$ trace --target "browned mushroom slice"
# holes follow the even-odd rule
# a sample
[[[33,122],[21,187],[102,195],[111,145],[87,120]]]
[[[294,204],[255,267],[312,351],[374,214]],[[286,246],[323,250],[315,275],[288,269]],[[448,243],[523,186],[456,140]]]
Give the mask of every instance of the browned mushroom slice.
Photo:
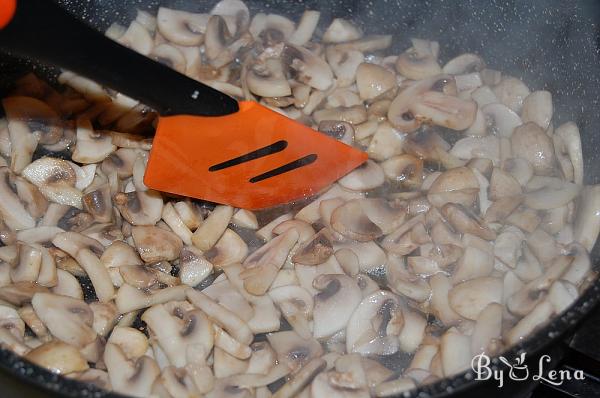
[[[394,73],[383,67],[375,64],[363,63],[358,66],[356,73],[357,86],[361,99],[368,100],[375,98],[396,86],[396,80]]]
[[[292,258],[292,262],[307,265],[316,265],[324,263],[333,253],[332,237],[330,232],[326,229],[322,229],[298,249]]]
[[[89,368],[88,364],[77,348],[72,345],[56,340],[41,345],[30,351],[25,358],[34,363],[49,370],[54,373],[66,375],[71,373],[84,371]]]

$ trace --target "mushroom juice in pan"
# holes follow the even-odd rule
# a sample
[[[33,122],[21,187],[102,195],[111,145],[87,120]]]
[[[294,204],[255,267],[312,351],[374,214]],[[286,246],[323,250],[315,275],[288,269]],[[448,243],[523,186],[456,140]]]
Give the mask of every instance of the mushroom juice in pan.
[[[65,70],[56,89],[30,73],[17,81],[13,92],[1,101],[6,116],[0,120],[0,299],[1,345],[52,371],[128,395],[166,397],[196,396],[283,397],[389,396],[462,372],[477,354],[498,355],[565,310],[595,278],[588,255],[600,231],[600,186],[585,186],[580,132],[573,122],[554,126],[552,93],[531,90],[524,82],[490,67],[476,54],[465,53],[449,60],[439,56],[439,43],[418,37],[400,53],[390,51],[393,37],[367,35],[348,20],[321,21],[319,10],[306,11],[297,22],[276,14],[250,14],[243,1],[223,0],[204,14],[160,7],[156,16],[140,10],[130,26],[111,25],[106,34],[112,39],[239,99],[254,100],[368,153],[370,161],[312,199],[257,213],[163,194],[146,188],[143,177],[152,140],[136,134],[152,129],[154,113],[144,105]],[[81,281],[89,281],[94,291],[85,293]]]

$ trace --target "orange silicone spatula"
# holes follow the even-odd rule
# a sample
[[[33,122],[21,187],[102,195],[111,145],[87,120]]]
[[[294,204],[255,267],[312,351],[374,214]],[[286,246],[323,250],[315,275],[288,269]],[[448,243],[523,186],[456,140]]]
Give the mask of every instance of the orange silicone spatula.
[[[144,181],[151,188],[158,190],[248,209],[258,209],[285,203],[315,194],[367,160],[366,154],[253,102],[238,102],[224,94],[168,68],[114,42],[72,16],[49,0],[0,0],[0,49],[65,68],[136,99],[156,109],[160,115]]]

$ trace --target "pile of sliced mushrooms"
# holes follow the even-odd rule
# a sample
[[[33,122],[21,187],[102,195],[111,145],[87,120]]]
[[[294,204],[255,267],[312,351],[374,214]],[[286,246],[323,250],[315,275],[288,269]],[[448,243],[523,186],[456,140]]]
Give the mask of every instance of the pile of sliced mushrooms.
[[[128,27],[113,23],[106,34],[116,41],[237,98],[255,101],[369,153],[370,160],[317,196],[282,208],[256,212],[166,195],[147,188],[142,179],[152,140],[139,134],[152,130],[156,113],[136,101],[65,70],[57,88],[30,74],[17,81],[13,92],[1,102],[6,116],[0,120],[0,337],[1,345],[52,371],[125,394],[142,397],[386,397],[466,370],[477,353],[494,355],[519,342],[569,306],[596,277],[588,257],[600,230],[600,186],[585,186],[580,133],[573,121],[554,127],[552,95],[547,91],[532,91],[521,80],[489,68],[478,55],[466,53],[442,63],[437,42],[414,38],[411,47],[399,54],[388,54],[392,36],[369,36],[348,20],[321,21],[319,11],[305,11],[298,23],[277,14],[251,14],[240,0],[222,0],[207,14],[160,8],[156,17],[142,10]]]

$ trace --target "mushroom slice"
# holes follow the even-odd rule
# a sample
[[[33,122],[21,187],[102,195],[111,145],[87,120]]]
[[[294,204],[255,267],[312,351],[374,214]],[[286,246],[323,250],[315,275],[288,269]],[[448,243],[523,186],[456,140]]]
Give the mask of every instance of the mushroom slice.
[[[475,54],[471,53],[464,53],[452,59],[445,64],[443,68],[443,73],[458,75],[467,73],[478,72],[482,71],[485,67],[485,63],[483,59],[479,56]]]
[[[179,72],[185,74],[186,68],[186,60],[184,54],[177,47],[164,43],[153,48],[149,56],[158,62],[162,63]],[[114,143],[114,135],[113,137],[113,145]]]
[[[135,245],[139,254],[144,261],[149,263],[161,261],[169,261],[177,259],[183,247],[182,241],[178,236],[171,232],[155,226],[133,226],[131,232]]]
[[[355,82],[357,73],[357,68],[365,59],[364,55],[361,51],[353,50],[346,50],[342,49],[337,46],[328,46],[325,52],[326,58],[331,68],[337,79],[336,82],[337,87],[349,87]],[[356,105],[361,103],[360,98],[355,94],[357,101],[351,104],[346,104],[340,103],[335,106],[343,105],[344,106]],[[327,98],[328,103],[333,100],[334,93]],[[348,100],[348,95],[344,97],[344,100]]]
[[[201,250],[206,251],[213,247],[213,246],[219,239],[226,229],[233,215],[233,208],[229,206],[217,206],[210,214],[198,229],[193,233],[192,240],[193,244]]]
[[[327,120],[335,120],[347,122],[353,125],[360,124],[367,121],[368,118],[367,111],[364,105],[356,105],[352,106],[346,107],[343,106],[335,108],[327,108],[321,109],[313,113],[313,119],[318,123]]]
[[[316,277],[313,281],[313,287],[320,292],[314,296],[315,304],[313,314],[314,323],[313,326],[313,334],[315,338],[322,338],[330,336],[341,330],[346,326],[356,307],[360,304],[362,297],[362,293],[355,280],[345,275],[329,274],[324,274]]]
[[[83,210],[93,216],[95,221],[101,223],[107,223],[112,221],[112,202],[109,184],[104,184],[99,187],[83,194],[82,199]]]
[[[35,221],[29,212],[25,208],[13,190],[9,182],[11,175],[7,167],[0,167],[0,215],[8,227],[13,230],[27,229],[35,227]]]
[[[505,105],[497,103],[492,103],[482,106],[481,110],[485,119],[486,129],[489,132],[497,136],[510,138],[512,135],[515,129],[523,123],[519,115]]]
[[[566,152],[573,170],[573,181],[577,184],[582,184],[583,182],[584,173],[582,149],[580,134],[576,124],[572,122],[568,122],[555,129],[554,141],[555,149],[560,160],[561,152]],[[563,161],[558,161],[563,171],[563,174],[567,175],[567,167]]]
[[[112,138],[108,135],[103,134],[99,132],[94,131],[92,124],[88,119],[77,119],[77,139],[74,151],[72,155],[72,160],[83,164],[97,163],[101,162],[113,152],[118,148],[112,143]]]
[[[83,291],[79,282],[75,277],[68,272],[61,269],[56,269],[56,275],[57,281],[56,286],[52,286],[52,293],[64,296],[72,297],[83,301]]]
[[[351,250],[358,257],[359,263],[360,271],[368,273],[382,267],[387,260],[385,251],[375,242],[372,241],[368,242],[358,242],[334,243],[334,251],[346,248]]]
[[[271,333],[267,334],[267,338],[271,346],[277,354],[279,362],[285,365],[294,372],[298,370],[308,362],[315,358],[319,358],[323,353],[323,349],[319,343],[314,339],[304,339],[293,331],[280,331],[282,332]]]
[[[362,242],[368,242],[386,233],[390,233],[403,223],[406,215],[406,210],[401,208],[394,208],[382,198],[375,199],[354,199],[347,202],[343,205],[334,210],[331,216],[331,225],[333,229],[346,237]]]
[[[507,197],[512,197],[520,195],[522,192],[521,184],[511,175],[509,173],[498,168],[494,168],[490,179],[489,196],[490,200],[495,201]]]
[[[376,163],[371,160],[369,160],[350,173],[339,180],[339,184],[343,187],[355,191],[364,191],[376,188],[384,183],[385,177],[382,168]]]
[[[210,15],[206,14],[196,14],[183,11],[160,7],[157,16],[157,26],[159,33],[173,43],[184,46],[196,46],[202,43]]]
[[[319,131],[348,145],[352,145],[354,138],[354,129],[350,123],[337,121],[328,121],[324,120],[319,123],[318,130]]]
[[[476,320],[482,310],[489,304],[493,302],[502,303],[503,285],[502,279],[491,277],[481,277],[462,282],[451,289],[448,294],[449,304],[456,312],[467,319]]]
[[[180,262],[179,266],[180,270],[179,276],[183,284],[193,287],[199,284],[211,274],[213,269],[213,265],[209,261],[205,259],[201,252],[197,248],[188,246],[183,248],[180,253],[180,257],[179,258]]]
[[[0,299],[16,306],[21,306],[24,304],[29,303],[34,295],[39,292],[48,292],[50,289],[33,282],[17,282],[0,287]]]
[[[172,203],[168,202],[169,203],[165,204],[162,210],[162,218],[165,222],[171,229],[175,233],[180,237],[184,244],[188,246],[192,244],[192,233],[179,216]]]
[[[581,193],[581,197],[574,224],[573,231],[574,240],[578,242],[589,252],[593,248],[600,231],[600,185],[592,185],[584,187]]]
[[[471,338],[471,350],[472,354],[476,354],[484,352],[494,352],[492,348],[495,341],[499,341],[501,339],[503,306],[498,303],[491,303],[483,309],[477,318]]]
[[[180,284],[179,279],[153,268],[141,265],[123,265],[118,268],[118,270],[124,282],[139,289],[145,289],[154,288],[161,285],[173,286]]]
[[[285,262],[290,252],[298,240],[299,235],[296,229],[289,229],[288,231],[278,236],[249,256],[244,262],[244,271],[239,275],[244,281],[244,287],[250,294],[259,295],[263,295],[267,290],[277,275],[277,273]]]
[[[37,135],[31,133],[26,123],[21,121],[12,121],[8,123],[9,136],[11,145],[10,164],[10,170],[16,173],[22,173],[23,169],[29,164],[30,164],[33,157],[33,154],[37,147],[39,139]]]
[[[306,84],[318,90],[327,90],[333,85],[333,73],[328,63],[316,55],[312,53],[303,47],[293,45],[288,43],[284,48],[281,55],[283,64],[293,78],[299,82]]]
[[[115,303],[120,313],[124,314],[130,312],[175,300],[185,300],[185,291],[190,288],[184,285],[180,285],[157,290],[138,289],[128,284],[123,284],[119,289],[115,298]]]
[[[401,154],[387,159],[380,164],[387,178],[392,181],[399,184],[404,187],[411,188],[418,188],[422,184],[423,176],[423,161],[415,156],[408,154]]]
[[[42,259],[42,253],[40,249],[28,245],[18,244],[17,246],[19,262],[17,263],[16,267],[12,268],[10,272],[11,280],[14,282],[34,282],[37,280],[40,270]]]
[[[18,310],[18,315],[27,325],[33,332],[38,339],[43,342],[48,342],[52,340],[52,338],[48,330],[40,319],[35,313],[31,305],[25,305]],[[7,324],[3,327],[10,327],[14,328],[13,321],[19,319],[14,317],[15,314],[11,311],[9,311],[9,314],[3,314],[5,319],[1,320]],[[22,329],[24,332],[24,325]],[[19,322],[19,328],[21,325]]]
[[[503,229],[501,233],[499,233],[494,244],[494,256],[503,264],[511,268],[516,268],[518,261],[522,254],[521,246],[525,238],[523,233],[517,228],[509,226]]]
[[[25,355],[26,359],[57,374],[67,375],[72,373],[85,371],[89,368],[88,364],[77,348],[63,342],[57,340],[45,343],[40,346],[33,349]]]
[[[247,72],[246,83],[251,92],[262,97],[275,98],[282,97],[286,97],[292,94],[291,88],[284,74],[283,66],[280,59],[268,58],[262,63],[255,64],[253,68]]]
[[[122,349],[118,346],[109,342],[105,348],[103,359],[107,369],[113,390],[120,393],[141,397],[149,396],[152,390],[152,386],[157,378],[160,374],[160,369],[154,360],[148,356],[144,355],[134,360],[126,357]]]
[[[314,33],[320,18],[320,12],[312,10],[305,10],[293,34],[289,37],[288,42],[295,45],[302,46],[306,44],[310,41]]]
[[[450,328],[441,338],[440,349],[441,359],[443,371],[445,376],[449,376],[454,375],[469,368],[471,364],[472,358],[470,346],[470,338],[461,333],[455,328]]]
[[[232,217],[231,222],[234,225],[241,228],[245,228],[253,230],[258,230],[258,223],[256,215],[251,211],[243,209],[238,209]]]
[[[365,63],[361,63],[356,70],[356,82],[359,93],[362,100],[369,100],[377,97],[396,86],[396,80],[394,73],[383,67],[375,64]]]
[[[201,346],[203,354],[207,356],[210,352],[213,346],[213,334],[212,323],[201,310],[184,311],[177,306],[172,314],[167,310],[165,305],[160,304],[152,307],[144,312],[142,319],[148,326],[157,339],[160,346],[173,366],[180,367],[184,366],[192,361],[197,361],[205,358],[190,358],[186,354],[191,346]]]
[[[286,319],[298,334],[303,338],[307,339],[312,337],[312,332],[308,321],[313,311],[313,299],[309,292],[299,286],[284,286],[269,290],[268,294],[279,308]]]
[[[466,167],[458,167],[446,171],[437,177],[429,189],[427,197],[430,203],[437,207],[441,207],[448,203],[454,203],[469,207],[472,206],[476,199],[479,191],[479,183],[476,176],[470,168]]]
[[[513,155],[527,160],[533,167],[535,174],[540,175],[548,175],[553,172],[555,159],[554,147],[551,139],[540,126],[534,123],[528,122],[516,128],[515,129],[511,138],[512,151]]]
[[[136,149],[124,148],[120,148],[111,154],[102,162],[101,167],[102,172],[108,176],[116,172],[119,178],[127,178],[132,176],[134,164],[139,155],[140,151]]]
[[[61,159],[46,157],[35,161],[24,168],[22,174],[28,181],[37,186],[46,199],[53,202],[82,209],[82,192],[75,187],[77,178],[76,171],[69,162]]]
[[[565,206],[578,196],[581,190],[581,186],[561,179],[552,180],[545,186],[541,188],[525,194],[524,200],[524,204],[532,209],[539,210],[547,210]]]
[[[265,47],[269,47],[269,45],[277,44],[281,42],[285,42],[291,36],[295,30],[295,24],[290,20],[282,15],[257,13],[253,18],[248,29],[254,38],[258,40],[262,37],[266,43]]]
[[[398,56],[396,63],[396,70],[402,75],[413,80],[419,80],[438,75],[443,72],[437,61],[437,49],[439,49],[439,44],[436,42],[430,42],[425,40],[415,39],[411,39],[413,46]]]
[[[285,384],[276,392],[275,397],[280,398],[291,398],[295,397],[308,386],[317,375],[326,368],[327,362],[321,358],[316,358],[305,364],[286,384]]]
[[[252,340],[252,333],[247,324],[235,314],[223,306],[215,302],[205,294],[190,288],[186,292],[186,296],[190,301],[193,304],[200,309],[214,322],[221,326],[236,340],[242,344],[249,344]]]
[[[332,237],[330,232],[324,228],[313,236],[311,239],[306,242],[297,250],[292,258],[292,262],[306,265],[318,265],[324,263],[333,253]]]
[[[15,185],[17,194],[25,204],[26,209],[32,217],[37,218],[44,216],[48,207],[48,203],[37,187],[20,177],[16,177],[13,184]]]
[[[227,228],[217,243],[209,250],[203,253],[205,257],[217,269],[226,267],[234,263],[238,263],[244,261],[248,253],[248,247],[244,240],[237,234],[230,229]]]
[[[426,121],[430,121],[434,124],[454,130],[464,130],[470,127],[473,123],[475,119],[477,108],[477,104],[471,100],[463,100],[458,98],[434,91],[425,91],[409,109],[416,119],[420,119]]]
[[[126,193],[120,192],[114,196],[114,203],[123,217],[129,222],[134,225],[153,225],[160,219],[163,208],[163,202],[160,192],[149,190],[142,191],[141,190]]]
[[[552,96],[550,92],[542,90],[540,91],[535,91],[530,94],[523,100],[522,115],[523,122],[533,122],[545,130],[549,127],[553,114]]]
[[[387,355],[393,355],[399,348],[398,336],[404,327],[404,319],[398,297],[387,291],[383,291],[379,290],[362,300],[352,315],[347,323],[346,334],[346,352],[353,353]]]
[[[63,126],[58,114],[47,103],[35,98],[24,96],[10,96],[2,99],[2,103],[8,122],[8,130],[13,142],[14,135],[10,133],[11,127],[14,127],[14,122],[21,122],[30,131],[37,135],[40,144],[55,144],[63,137]]]
[[[457,141],[452,148],[449,153],[459,159],[468,160],[479,158],[489,159],[495,164],[500,163],[500,141],[496,136],[490,135],[491,136],[477,137],[466,137]]]
[[[397,95],[389,106],[387,115],[389,122],[402,132],[409,133],[413,132],[418,129],[422,122],[411,110],[411,106],[414,105],[415,99],[433,87],[438,81],[443,83],[452,78],[448,75],[438,75],[410,83],[403,89],[401,88]]]
[[[515,326],[506,333],[505,338],[508,344],[512,345],[519,342],[529,335],[539,326],[548,321],[555,312],[554,307],[549,301],[544,300],[537,305],[533,310],[522,318]]]
[[[149,31],[142,25],[138,22],[133,20],[123,35],[119,37],[117,41],[121,44],[132,49],[141,54],[148,56],[153,48],[153,41]]]
[[[452,203],[446,203],[440,210],[443,216],[456,231],[463,233],[468,233],[477,236],[486,240],[494,240],[496,237],[496,233],[491,229],[478,217],[466,208],[464,206]]]
[[[462,256],[456,265],[453,276],[453,281],[463,281],[476,278],[490,275],[492,273],[494,264],[494,258],[491,252],[481,250],[475,247],[466,247]]]
[[[322,40],[326,43],[341,43],[360,39],[363,35],[362,31],[357,27],[350,22],[344,19],[340,18],[335,18],[331,23],[323,35]]]
[[[530,94],[529,88],[519,79],[510,76],[502,79],[503,80],[492,89],[494,93],[502,103],[515,112],[520,113],[522,108],[524,99]]]
[[[410,275],[401,257],[391,256],[386,265],[386,275],[388,284],[391,290],[397,294],[402,295],[419,302],[423,302],[429,299],[431,295],[431,290],[427,282],[419,278],[414,278],[414,276]]]
[[[96,332],[92,329],[93,319],[93,313],[89,305],[82,301],[69,297],[46,293],[36,293],[33,297],[31,302],[36,314],[48,329],[57,339],[81,349],[92,343],[96,340],[97,336]]]

